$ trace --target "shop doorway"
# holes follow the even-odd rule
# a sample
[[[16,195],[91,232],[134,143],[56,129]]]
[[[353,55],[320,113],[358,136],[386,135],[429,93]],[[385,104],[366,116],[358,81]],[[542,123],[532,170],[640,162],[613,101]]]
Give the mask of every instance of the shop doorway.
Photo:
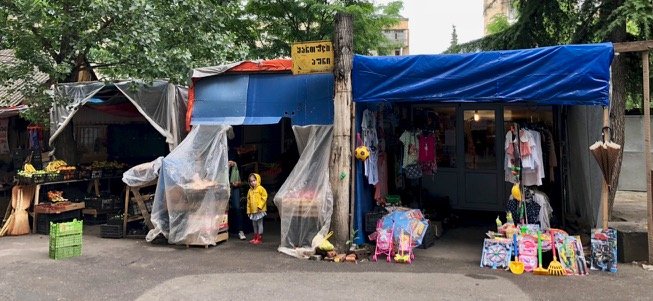
[[[506,181],[505,160],[505,136],[512,125],[517,124],[544,133],[557,132],[554,108],[549,106],[535,106],[492,104],[414,104],[392,110],[400,116],[402,111],[410,109],[410,119],[405,124],[434,133],[436,137],[436,154],[437,172],[432,175],[424,176],[420,181],[421,186],[429,195],[448,200],[451,209],[458,210],[486,211],[495,212],[504,211],[512,183]],[[555,155],[558,151],[558,138],[552,136],[549,143],[542,145],[545,151],[543,155],[546,173],[546,177],[538,188],[558,202],[560,187],[558,161]],[[421,205],[428,206],[428,200],[420,200]]]
[[[500,109],[495,106],[474,107],[461,104],[459,111],[459,115],[462,119],[457,135],[461,137],[463,147],[460,147],[458,156],[463,164],[458,168],[460,187],[458,208],[465,209],[499,211],[503,209],[503,197],[502,193],[503,179],[503,164],[502,139],[500,138],[498,124],[500,124]]]
[[[236,204],[231,204],[229,218],[230,232],[233,237],[242,229],[246,234],[252,233],[252,226],[248,217],[244,216],[237,217],[238,214],[243,215],[245,211],[246,198],[248,190],[247,179],[251,173],[258,173],[261,177],[261,184],[266,190],[268,194],[267,207],[267,214],[265,218],[265,232],[274,236],[279,234],[280,220],[279,211],[274,202],[274,197],[296,164],[299,158],[299,153],[297,149],[297,143],[292,128],[292,121],[288,118],[282,118],[278,124],[258,125],[233,125],[233,136],[228,140],[229,154],[229,159],[238,163],[240,176],[242,183],[239,190],[240,205],[240,213],[234,210]]]

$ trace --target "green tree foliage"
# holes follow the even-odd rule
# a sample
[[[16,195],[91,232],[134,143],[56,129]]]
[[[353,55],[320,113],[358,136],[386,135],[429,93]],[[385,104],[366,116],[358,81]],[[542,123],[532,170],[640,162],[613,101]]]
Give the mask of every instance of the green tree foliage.
[[[390,2],[389,4],[376,6],[372,1],[365,1],[339,0],[335,1],[319,0],[259,0],[248,2],[245,9],[246,15],[243,28],[238,39],[249,44],[251,50],[250,57],[257,58],[271,58],[290,55],[290,46],[294,42],[317,40],[330,40],[333,34],[335,12],[346,12],[352,14],[354,18],[354,52],[360,54],[368,54],[374,51],[381,53],[386,53],[395,45],[389,45],[381,30],[398,24],[402,5],[401,1]]]
[[[515,0],[518,18],[516,22],[505,30],[489,35],[483,38],[460,45],[460,52],[472,52],[482,50],[518,49],[573,43],[622,42],[653,39],[653,0],[586,0],[582,1],[568,0],[541,1],[537,0]],[[637,106],[641,102],[642,96],[641,59],[638,53],[624,53],[614,58],[612,66],[612,92],[610,114],[610,122],[614,132],[613,140],[622,146],[624,142],[624,113],[627,107]],[[616,172],[610,182],[610,187],[617,187],[619,172]],[[614,200],[616,189],[610,191],[609,202],[610,213]],[[614,168],[619,171],[621,167],[621,157]]]
[[[458,41],[458,37],[455,25],[452,25],[452,35],[449,48],[444,52],[447,53],[457,53],[460,51],[460,47]]]
[[[227,28],[230,16],[237,16],[239,9],[238,3],[196,0],[99,0],[83,1],[63,0],[57,1],[9,0],[0,2],[0,27],[3,33],[3,46],[14,48],[19,64],[0,67],[0,85],[8,81],[23,80],[27,83],[22,88],[34,92],[29,95],[31,111],[25,116],[34,121],[44,122],[52,100],[42,92],[53,84],[74,80],[78,70],[89,65],[109,79],[140,78],[146,79],[159,78],[169,78],[175,82],[185,82],[190,67],[220,63],[228,60],[243,59],[247,53],[247,48],[240,45]],[[50,80],[46,86],[38,88],[30,86],[35,70],[50,75]]]
[[[503,14],[499,14],[495,16],[494,16],[491,21],[487,26],[487,30],[489,34],[495,34],[505,30],[510,26],[507,16]]]
[[[389,47],[382,33],[382,29],[397,23],[402,5],[400,1],[381,6],[374,5],[372,1],[328,1],[306,0],[300,1],[242,0],[92,0],[86,1],[62,0],[0,0],[0,48],[13,48],[18,60],[16,64],[0,66],[0,85],[7,85],[14,81],[25,81],[21,88],[32,107],[24,117],[40,123],[46,122],[52,99],[43,92],[56,83],[74,81],[78,70],[90,66],[106,80],[133,78],[144,79],[167,78],[176,83],[185,83],[190,69],[201,66],[216,65],[237,60],[288,56],[291,42],[332,39],[334,14],[340,10],[354,15],[356,53],[364,53]],[[36,71],[48,74],[51,80],[44,86],[37,85],[33,80]]]

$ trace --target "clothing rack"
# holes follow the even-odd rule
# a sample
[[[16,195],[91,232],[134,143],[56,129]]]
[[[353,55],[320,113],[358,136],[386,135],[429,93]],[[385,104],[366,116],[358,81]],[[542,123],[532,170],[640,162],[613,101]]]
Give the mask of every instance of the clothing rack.
[[[520,150],[521,151],[519,143],[520,139],[519,134],[521,129],[519,123],[513,121],[513,128],[514,130],[511,143],[513,143],[515,162],[513,162],[514,166],[518,167],[518,179],[519,191],[522,199],[520,202],[519,211],[524,210],[524,217],[523,221],[528,222],[524,199],[525,194],[524,187],[522,183],[522,171],[523,169]]]

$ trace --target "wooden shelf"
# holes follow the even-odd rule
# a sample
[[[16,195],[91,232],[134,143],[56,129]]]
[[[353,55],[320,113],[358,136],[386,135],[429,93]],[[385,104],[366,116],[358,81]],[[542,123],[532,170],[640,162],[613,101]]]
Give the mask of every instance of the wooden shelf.
[[[123,237],[129,237],[127,234],[127,223],[140,220],[144,220],[149,229],[152,230],[154,227],[150,219],[150,213],[147,209],[145,202],[152,201],[154,194],[140,195],[140,189],[146,187],[157,185],[158,179],[153,181],[136,187],[130,186],[126,186],[126,189],[124,203],[125,205],[123,217]],[[137,204],[141,214],[130,215],[129,212],[130,203],[132,202]]]

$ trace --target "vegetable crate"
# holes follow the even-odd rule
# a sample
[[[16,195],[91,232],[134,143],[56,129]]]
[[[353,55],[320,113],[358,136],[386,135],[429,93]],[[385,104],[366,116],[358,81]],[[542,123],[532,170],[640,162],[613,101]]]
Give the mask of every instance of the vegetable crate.
[[[110,224],[104,224],[100,226],[101,232],[100,236],[103,238],[123,238],[123,226],[122,224],[118,225]]]
[[[370,212],[365,215],[365,227],[364,229],[366,233],[371,234],[369,233],[374,233],[376,230],[377,222],[388,212],[378,211],[372,211],[374,212]]]
[[[58,214],[39,214],[37,219],[37,223],[36,232],[41,234],[48,235],[52,233],[50,227],[54,224],[55,226],[60,224],[63,222],[74,221],[80,219],[79,223],[81,223],[81,210],[72,210],[74,211],[69,211]],[[68,226],[64,226],[65,231],[69,231]],[[79,231],[81,234],[81,226],[79,226]],[[62,235],[68,235],[66,234],[59,234]]]
[[[83,221],[75,219],[71,222],[59,223],[50,223],[50,237],[55,237],[71,235],[77,234],[81,235],[83,232]]]
[[[56,248],[54,249],[50,248],[49,253],[49,257],[56,260],[58,259],[62,259],[74,257],[81,256],[82,245],[77,245],[79,246],[72,246],[68,247]]]
[[[71,222],[61,223],[50,223],[49,257],[52,259],[61,259],[73,257],[81,255],[81,251],[83,238],[83,222],[75,219]]]

